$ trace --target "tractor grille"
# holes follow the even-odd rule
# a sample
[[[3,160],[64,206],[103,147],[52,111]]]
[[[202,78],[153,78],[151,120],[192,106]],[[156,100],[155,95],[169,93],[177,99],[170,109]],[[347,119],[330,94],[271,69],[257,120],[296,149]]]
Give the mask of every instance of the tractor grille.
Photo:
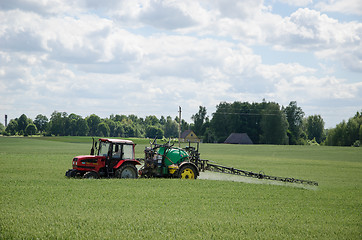
[[[95,169],[95,167],[91,166],[77,166],[79,170],[80,169],[82,168],[85,169]]]

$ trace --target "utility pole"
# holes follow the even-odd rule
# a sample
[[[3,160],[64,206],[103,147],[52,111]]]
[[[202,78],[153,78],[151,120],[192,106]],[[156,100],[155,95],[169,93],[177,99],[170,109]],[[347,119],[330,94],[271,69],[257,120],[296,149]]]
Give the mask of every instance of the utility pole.
[[[179,132],[179,149],[181,146],[180,142],[181,138],[181,108],[179,105],[179,130],[178,128]]]
[[[7,120],[8,116],[6,114],[5,116],[5,129],[7,126]]]

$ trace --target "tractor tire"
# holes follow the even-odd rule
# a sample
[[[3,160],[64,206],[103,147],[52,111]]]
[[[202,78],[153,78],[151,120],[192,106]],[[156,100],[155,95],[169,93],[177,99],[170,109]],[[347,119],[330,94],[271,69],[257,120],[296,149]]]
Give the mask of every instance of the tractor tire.
[[[83,176],[84,179],[98,179],[99,177],[97,173],[93,171],[90,171],[86,172]]]
[[[136,167],[132,164],[123,164],[117,171],[116,169],[115,176],[118,178],[138,178],[138,172]]]
[[[183,165],[179,170],[178,177],[181,179],[197,179],[197,171],[194,166],[187,164],[188,165]]]
[[[70,169],[66,172],[65,176],[69,178],[75,178],[76,177],[78,172],[77,171],[76,169]]]

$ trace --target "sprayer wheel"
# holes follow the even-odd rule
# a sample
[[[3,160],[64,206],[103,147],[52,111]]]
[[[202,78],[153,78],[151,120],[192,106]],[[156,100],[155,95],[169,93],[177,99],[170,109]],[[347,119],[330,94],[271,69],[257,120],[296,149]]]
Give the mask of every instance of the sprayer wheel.
[[[190,165],[185,165],[181,167],[179,171],[179,178],[184,179],[196,179],[197,177],[197,172],[194,166]]]

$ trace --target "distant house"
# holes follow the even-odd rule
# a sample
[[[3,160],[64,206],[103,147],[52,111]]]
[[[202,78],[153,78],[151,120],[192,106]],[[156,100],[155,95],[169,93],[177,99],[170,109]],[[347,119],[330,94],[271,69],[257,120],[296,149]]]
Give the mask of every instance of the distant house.
[[[226,139],[224,143],[233,144],[253,144],[252,140],[250,138],[247,133],[231,133],[227,139]]]
[[[195,133],[191,130],[187,130],[181,133],[181,137],[180,141],[185,142],[200,142],[200,140]]]

